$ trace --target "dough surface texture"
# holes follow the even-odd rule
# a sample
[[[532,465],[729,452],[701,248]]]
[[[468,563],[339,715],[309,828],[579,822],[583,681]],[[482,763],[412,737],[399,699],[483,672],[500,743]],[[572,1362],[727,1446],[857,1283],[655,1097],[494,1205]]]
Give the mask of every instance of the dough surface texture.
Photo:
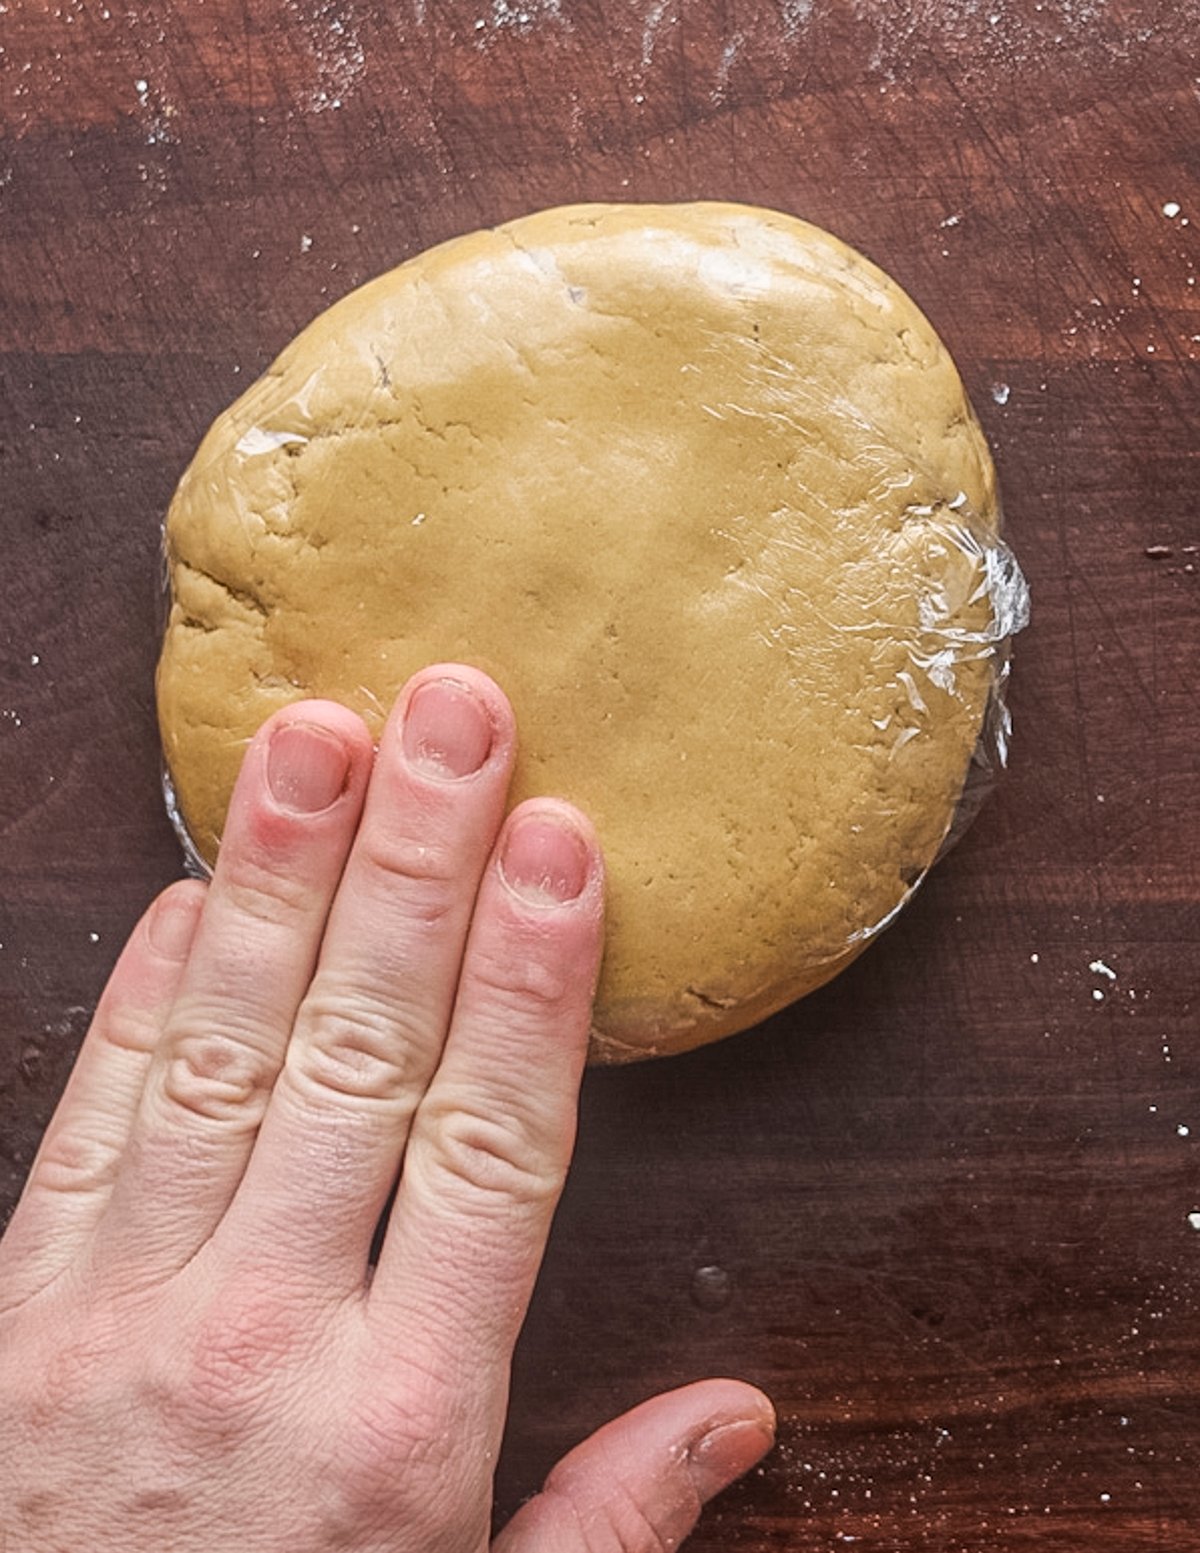
[[[956,808],[1010,625],[996,591],[999,515],[991,458],[950,356],[916,306],[881,271],[830,235],[788,216],[731,205],[565,207],[445,243],[352,293],[310,324],[206,435],[171,504],[166,530],[172,604],[158,674],[160,724],[177,817],[200,857],[212,863],[245,742],[278,707],[315,694],[353,706],[376,731],[404,679],[430,661],[465,660],[492,674],[512,698],[522,743],[511,801],[542,792],[566,797],[593,816],[608,857],[610,926],[592,1049],[604,1061],[682,1050],[747,1027],[831,978],[893,917],[938,852]]]

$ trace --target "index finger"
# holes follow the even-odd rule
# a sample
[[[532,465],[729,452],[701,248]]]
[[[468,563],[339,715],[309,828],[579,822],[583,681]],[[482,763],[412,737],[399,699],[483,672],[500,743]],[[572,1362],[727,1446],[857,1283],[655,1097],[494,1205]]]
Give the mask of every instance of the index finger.
[[[439,1333],[447,1362],[469,1373],[499,1375],[506,1386],[508,1362],[528,1303],[573,1147],[577,1104],[602,946],[603,868],[595,833],[579,811],[551,800],[530,800],[511,814],[481,885],[449,1034],[441,1064],[415,1114],[396,1199],[368,1300],[368,1320],[404,1344]]]

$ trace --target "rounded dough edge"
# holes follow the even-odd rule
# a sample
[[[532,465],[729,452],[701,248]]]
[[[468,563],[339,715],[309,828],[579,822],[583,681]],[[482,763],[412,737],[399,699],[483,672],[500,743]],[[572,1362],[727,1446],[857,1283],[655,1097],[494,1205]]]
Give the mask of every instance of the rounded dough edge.
[[[177,493],[168,522],[175,604],[158,674],[164,743],[183,811],[201,851],[212,860],[233,774],[248,735],[270,712],[318,686],[293,685],[279,675],[277,657],[262,635],[273,605],[263,605],[250,547],[239,546],[258,514],[286,509],[289,445],[240,461],[235,449],[264,422],[272,433],[312,439],[349,404],[372,403],[380,394],[373,317],[400,291],[421,290],[425,307],[467,267],[512,261],[535,271],[550,250],[562,270],[595,251],[598,238],[635,241],[648,225],[658,230],[682,226],[688,240],[724,251],[733,222],[741,249],[758,232],[764,240],[754,262],[779,262],[780,247],[804,259],[816,284],[832,285],[867,310],[884,308],[892,337],[908,336],[895,366],[926,388],[928,442],[909,452],[948,505],[954,486],[966,493],[972,529],[984,542],[998,530],[998,514],[990,459],[948,354],[918,309],[882,272],[831,236],[792,218],[739,206],[704,205],[677,207],[570,206],[448,242],[350,294],[298,335],[260,382],[213,424]],[[751,922],[724,965],[711,949],[704,962],[712,974],[685,981],[673,1001],[625,996],[600,1001],[595,1055],[611,1060],[683,1048],[740,1029],[828,979],[862,947],[875,923],[856,944],[827,945],[818,961],[798,960],[795,932],[774,947],[774,965],[744,974],[747,947],[761,923]],[[983,712],[991,665],[962,665],[955,726],[940,754],[930,823],[918,827],[921,857],[903,860],[916,877],[931,861],[947,825]],[[207,693],[197,689],[197,679],[210,678],[208,647],[196,638],[196,620],[204,637],[221,632],[234,668]],[[660,988],[679,969],[678,945],[657,978]],[[778,915],[793,909],[785,895],[765,904]],[[886,897],[880,920],[900,901]]]

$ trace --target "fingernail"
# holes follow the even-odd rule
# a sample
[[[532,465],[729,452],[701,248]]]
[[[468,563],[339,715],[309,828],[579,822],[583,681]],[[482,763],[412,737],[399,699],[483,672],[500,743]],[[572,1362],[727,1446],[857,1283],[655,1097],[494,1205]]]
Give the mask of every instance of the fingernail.
[[[193,937],[197,914],[195,908],[168,899],[159,903],[149,919],[147,930],[151,945],[157,953],[168,959],[181,961],[187,953]]]
[[[527,902],[542,905],[555,905],[574,900],[582,893],[588,877],[590,860],[589,847],[570,821],[543,814],[521,816],[507,828],[502,849],[500,871],[510,888]]]
[[[466,686],[452,680],[433,680],[420,685],[409,701],[402,728],[402,745],[407,759],[415,766],[432,774],[453,779],[465,777],[479,770],[489,755],[493,740],[492,724],[480,699]]]
[[[739,1421],[718,1426],[700,1439],[688,1452],[688,1464],[697,1492],[702,1500],[707,1501],[754,1466],[774,1443],[774,1431],[767,1419]]]
[[[272,795],[281,806],[298,813],[317,813],[331,806],[344,790],[349,770],[349,755],[343,742],[319,726],[300,723],[290,723],[279,728],[272,736],[267,757],[267,778]]]

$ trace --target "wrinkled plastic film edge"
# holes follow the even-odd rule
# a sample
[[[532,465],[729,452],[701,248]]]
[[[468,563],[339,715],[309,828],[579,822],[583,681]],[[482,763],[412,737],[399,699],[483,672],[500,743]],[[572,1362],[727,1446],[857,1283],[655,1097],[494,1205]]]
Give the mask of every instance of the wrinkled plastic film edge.
[[[995,662],[979,733],[967,769],[961,793],[941,845],[928,866],[914,880],[899,901],[878,922],[848,934],[848,946],[863,947],[882,934],[904,910],[934,867],[954,848],[971,827],[1007,767],[1013,724],[1006,693],[1012,669],[1012,639],[1029,625],[1031,614],[1030,591],[1014,551],[1001,539],[979,549],[984,574],[981,588],[992,604],[992,623],[983,635]]]
[[[207,880],[212,877],[212,869],[196,848],[180,809],[174,784],[164,759],[161,770],[161,781],[166,812],[184,853],[185,872],[190,877]]]
[[[206,880],[212,878],[212,869],[198,851],[183,816],[164,748],[160,742],[160,781],[166,813],[183,852],[185,873],[190,877]],[[157,639],[161,645],[168,628],[173,600],[172,594],[166,520],[165,516],[160,526],[158,587],[155,600]]]
[[[1013,638],[1028,626],[1031,617],[1029,588],[1013,550],[999,539],[983,549],[984,587],[992,606],[993,673],[980,730],[951,822],[934,862],[945,856],[968,830],[1006,768],[1013,725],[1007,701],[1008,682],[1011,674]]]

